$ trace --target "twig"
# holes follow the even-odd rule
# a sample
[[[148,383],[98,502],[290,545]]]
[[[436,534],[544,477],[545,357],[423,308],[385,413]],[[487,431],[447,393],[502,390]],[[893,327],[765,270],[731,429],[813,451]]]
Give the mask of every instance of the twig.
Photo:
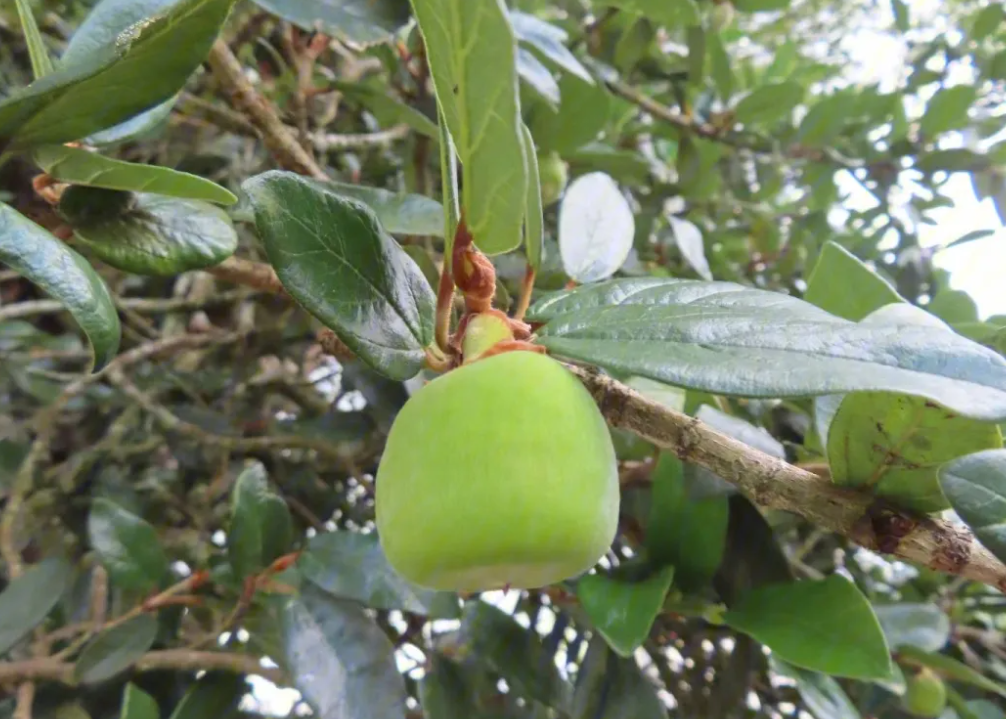
[[[319,152],[327,152],[332,150],[359,149],[386,146],[407,136],[410,128],[406,125],[400,124],[387,129],[371,133],[349,134],[339,134],[320,132],[314,133],[311,138],[314,148]]]
[[[205,271],[224,281],[247,286],[267,293],[286,295],[285,291],[277,275],[270,265],[232,256],[219,264],[205,269]]]
[[[947,573],[982,582],[1006,592],[1006,567],[978,542],[966,527],[933,517],[919,516],[881,504],[871,495],[838,487],[828,480],[764,453],[719,432],[698,420],[649,400],[613,379],[580,367],[568,366],[591,393],[609,424],[626,429],[690,462],[710,470],[736,486],[761,507],[793,512],[821,527],[845,536],[863,546]]]
[[[179,105],[184,111],[201,114],[214,125],[222,129],[243,135],[258,136],[257,128],[241,114],[230,109],[199,97],[187,92],[182,92],[180,98]]]
[[[144,314],[150,314],[189,311],[225,304],[250,297],[244,289],[220,293],[203,299],[175,298],[158,299],[150,298],[118,298],[116,302],[118,308]],[[59,312],[65,310],[65,304],[55,300],[33,300],[31,301],[19,302],[0,307],[0,322],[34,316]]]

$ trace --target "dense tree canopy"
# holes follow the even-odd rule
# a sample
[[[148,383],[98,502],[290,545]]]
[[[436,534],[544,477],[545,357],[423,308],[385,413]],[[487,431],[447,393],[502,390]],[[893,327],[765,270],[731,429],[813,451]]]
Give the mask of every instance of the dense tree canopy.
[[[1006,224],[1006,7],[980,0],[17,0],[0,10],[0,718],[189,719],[313,714],[326,719],[549,717],[568,719],[1006,717],[1006,450],[1006,316],[985,317],[934,263],[939,250],[987,238],[997,227],[965,233],[934,221],[962,176]],[[445,557],[480,551],[556,552],[581,533],[595,543],[616,516],[601,473],[609,433],[617,460],[618,534],[595,568],[542,588],[437,591],[412,583],[390,565],[374,523],[381,469],[408,488],[412,461],[454,463],[395,506],[409,508],[408,543],[438,545]],[[507,396],[540,377],[511,374],[416,418],[384,452],[400,409],[440,374],[485,369],[503,352],[546,352],[561,363],[538,413]],[[473,486],[503,477],[480,501],[438,488],[466,467]]]

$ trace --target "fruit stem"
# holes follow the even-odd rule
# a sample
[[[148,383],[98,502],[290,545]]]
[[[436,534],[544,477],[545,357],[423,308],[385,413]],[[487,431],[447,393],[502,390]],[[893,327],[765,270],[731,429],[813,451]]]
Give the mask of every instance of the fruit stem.
[[[427,347],[425,350],[425,363],[428,368],[436,372],[445,372],[450,369],[452,365],[451,360],[446,357],[433,347]]]
[[[515,311],[514,319],[519,320],[523,319],[530,305],[532,293],[536,275],[535,268],[528,262],[526,269],[518,304]]]

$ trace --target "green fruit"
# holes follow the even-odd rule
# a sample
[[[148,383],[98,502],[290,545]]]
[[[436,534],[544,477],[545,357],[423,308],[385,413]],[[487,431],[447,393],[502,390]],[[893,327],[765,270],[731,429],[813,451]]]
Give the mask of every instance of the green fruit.
[[[566,165],[557,153],[553,152],[538,158],[538,164],[543,206],[547,206],[559,200],[565,189],[568,179],[568,174]]]
[[[482,313],[471,317],[466,326],[462,343],[462,355],[464,362],[471,362],[478,359],[498,343],[514,339],[514,334],[504,316],[491,313]]]
[[[906,692],[902,699],[904,709],[915,716],[933,719],[940,716],[946,707],[947,699],[945,684],[939,676],[928,668],[923,668],[914,676],[908,677]]]
[[[379,538],[389,562],[405,578],[429,588],[462,591],[541,587],[579,574],[590,568],[609,547],[615,535],[620,501],[616,461],[607,426],[591,397],[575,377],[548,356],[514,350],[468,364],[432,381],[412,396],[396,417],[377,473],[376,510]]]

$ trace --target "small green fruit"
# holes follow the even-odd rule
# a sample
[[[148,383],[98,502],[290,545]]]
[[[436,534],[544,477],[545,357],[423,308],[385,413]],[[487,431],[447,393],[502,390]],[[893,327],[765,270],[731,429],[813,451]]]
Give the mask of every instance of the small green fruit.
[[[928,668],[923,668],[915,675],[908,678],[906,692],[902,699],[903,706],[906,711],[916,716],[928,719],[934,719],[942,714],[946,706],[947,698],[945,684],[939,676]]]
[[[466,326],[462,343],[462,355],[464,362],[468,363],[478,359],[498,343],[514,339],[514,335],[505,317],[500,314],[488,313],[481,313],[471,317]]]
[[[548,206],[559,200],[565,190],[568,179],[567,165],[556,152],[552,152],[538,157],[538,164],[543,206]]]
[[[589,570],[610,546],[617,528],[619,493],[616,459],[606,424],[587,390],[557,362],[543,355],[514,350],[462,366],[422,387],[402,408],[391,429],[376,479],[376,510],[379,538],[390,564],[405,578],[429,588],[460,591],[542,587]]]

